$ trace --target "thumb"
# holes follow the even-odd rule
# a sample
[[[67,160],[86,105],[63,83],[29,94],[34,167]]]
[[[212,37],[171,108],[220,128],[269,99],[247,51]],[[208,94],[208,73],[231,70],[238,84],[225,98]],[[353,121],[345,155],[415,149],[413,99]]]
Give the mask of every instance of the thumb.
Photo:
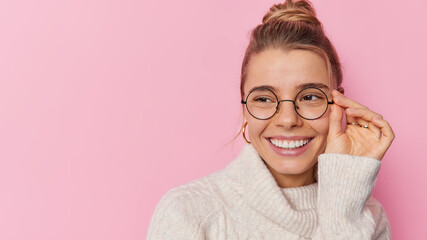
[[[330,122],[329,125],[329,130],[328,137],[330,137],[334,138],[339,136],[342,132],[342,123],[343,115],[342,108],[339,106],[335,104],[332,104],[331,107],[331,111],[329,117]]]

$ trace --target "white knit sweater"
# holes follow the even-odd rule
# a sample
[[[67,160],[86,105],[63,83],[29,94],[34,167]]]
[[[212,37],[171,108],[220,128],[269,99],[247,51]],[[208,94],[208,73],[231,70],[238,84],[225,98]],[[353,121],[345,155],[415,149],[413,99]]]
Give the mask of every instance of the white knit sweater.
[[[318,159],[318,183],[294,188],[280,188],[264,163],[252,145],[245,145],[238,157],[222,170],[182,186],[170,190],[162,199],[156,208],[149,227],[147,240],[202,239],[212,239],[216,240],[231,239],[264,239],[269,240],[282,239],[315,239],[319,240],[348,239],[391,239],[391,233],[387,217],[381,205],[371,195],[380,166],[380,161],[371,158],[341,154],[321,154]]]

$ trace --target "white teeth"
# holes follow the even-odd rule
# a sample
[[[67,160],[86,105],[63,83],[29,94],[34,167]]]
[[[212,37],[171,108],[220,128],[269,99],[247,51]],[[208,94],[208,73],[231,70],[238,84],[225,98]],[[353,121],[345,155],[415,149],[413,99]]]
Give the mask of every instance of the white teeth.
[[[275,141],[277,141],[279,146],[283,148],[288,148],[289,146],[288,147],[288,142],[284,141],[285,142],[281,142],[277,140]]]
[[[278,147],[284,148],[287,149],[292,149],[304,146],[305,145],[309,142],[309,139],[302,140],[296,141],[282,141],[275,139],[270,139],[270,142],[274,145]]]
[[[281,142],[281,146],[284,148],[288,148],[289,146],[288,142],[284,141],[285,142]],[[279,142],[280,144],[280,141]]]

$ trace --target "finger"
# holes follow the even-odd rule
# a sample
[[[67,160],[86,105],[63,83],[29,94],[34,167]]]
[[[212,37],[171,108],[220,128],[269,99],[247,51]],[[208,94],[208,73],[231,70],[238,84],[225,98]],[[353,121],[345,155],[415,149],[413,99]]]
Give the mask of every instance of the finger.
[[[381,132],[380,128],[376,127],[376,125],[369,122],[374,116],[377,118],[382,119],[382,116],[368,109],[356,108],[346,108],[346,113],[352,117],[357,117],[357,122],[362,126],[368,126],[368,129],[372,131],[376,135],[379,140],[381,136]]]
[[[360,127],[363,126],[367,126],[369,125],[367,121],[364,120],[357,115],[353,115],[351,111],[352,110],[348,111],[347,109],[355,109],[353,108],[348,108],[345,110],[345,114],[347,121],[347,123],[350,123],[349,127],[350,126]]]
[[[351,123],[347,123],[348,127],[346,128],[352,128],[356,129],[357,132],[359,130],[357,129],[362,129],[360,133],[364,135],[368,133],[370,132],[364,132],[366,131],[370,131],[373,137],[374,136],[379,142],[381,138],[381,129],[372,123],[355,123],[357,124]]]
[[[376,117],[380,119],[383,119],[382,115],[379,114],[372,111],[372,110],[365,108],[347,108],[346,111],[346,113],[350,114],[353,116],[361,117],[362,115],[366,116],[366,119],[370,119],[375,116]]]
[[[381,138],[381,129],[374,124],[372,123],[368,123],[368,129],[374,133],[378,140],[382,139]]]
[[[333,90],[332,93],[334,103],[335,103],[344,108],[348,108],[352,107],[357,108],[367,108],[367,107],[355,101],[348,98],[344,95],[335,90]]]
[[[363,108],[367,109],[368,108],[346,97],[342,94],[335,90],[332,93],[334,101],[336,104],[344,108]],[[368,124],[369,123],[361,119],[355,119],[357,118],[348,114],[346,110],[346,117],[347,122],[352,123],[358,123],[364,126],[367,126]]]
[[[342,134],[342,121],[343,115],[342,108],[338,106],[333,104],[332,106],[331,104],[331,111],[329,117],[330,120],[328,137],[336,137]]]
[[[354,118],[361,118],[366,121],[368,122],[371,121],[372,117],[376,117],[377,118],[382,119],[382,116],[368,109],[360,108],[347,108],[346,110],[346,114]]]
[[[369,126],[369,122],[360,117],[356,117],[346,113],[347,123],[348,126],[354,126],[358,127]]]
[[[356,118],[357,117],[350,116],[345,110],[345,115],[347,123],[359,123]]]
[[[380,140],[381,143],[387,150],[388,148],[395,137],[395,135],[390,125],[386,120],[373,117],[371,122],[381,129],[382,136]]]

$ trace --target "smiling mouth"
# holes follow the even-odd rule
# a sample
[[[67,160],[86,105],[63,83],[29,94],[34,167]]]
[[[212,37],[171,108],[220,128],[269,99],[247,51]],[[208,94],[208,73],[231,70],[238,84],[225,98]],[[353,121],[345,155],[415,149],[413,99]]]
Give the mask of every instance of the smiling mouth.
[[[302,147],[309,143],[313,138],[304,139],[298,140],[281,140],[273,139],[270,138],[268,139],[274,146],[279,147],[285,149],[294,149]]]

